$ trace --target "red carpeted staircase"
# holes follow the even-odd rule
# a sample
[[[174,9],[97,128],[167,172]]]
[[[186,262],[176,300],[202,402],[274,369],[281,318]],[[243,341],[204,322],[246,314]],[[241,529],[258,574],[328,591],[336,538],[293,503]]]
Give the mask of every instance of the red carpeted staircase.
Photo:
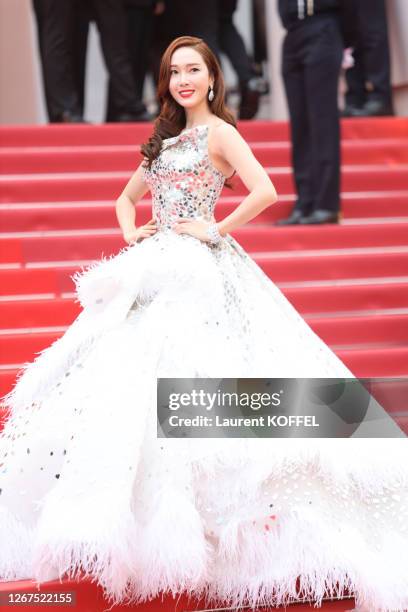
[[[241,122],[239,128],[259,160],[266,168],[279,194],[279,202],[267,209],[249,224],[232,233],[300,312],[311,326],[358,377],[381,377],[371,391],[408,433],[408,119],[404,118],[342,119],[342,220],[340,225],[276,227],[271,222],[290,213],[294,200],[287,122]],[[62,334],[80,311],[74,300],[71,274],[89,261],[118,252],[124,245],[116,220],[114,202],[140,160],[139,147],[151,133],[151,125],[111,124],[99,126],[84,125],[18,126],[1,127],[0,172],[0,322],[0,396],[10,390],[19,367]],[[225,189],[215,211],[218,221],[230,213],[246,194],[242,181],[235,179],[233,191]],[[104,607],[96,601],[96,588],[85,582],[76,588],[83,598],[78,610],[96,612]],[[151,217],[151,199],[147,197],[137,204],[137,224],[144,223]],[[174,603],[153,602],[140,611],[174,609]],[[325,603],[324,610],[345,610],[351,602]],[[29,583],[16,583],[9,588],[26,589]],[[307,606],[294,604],[293,609],[304,610]]]

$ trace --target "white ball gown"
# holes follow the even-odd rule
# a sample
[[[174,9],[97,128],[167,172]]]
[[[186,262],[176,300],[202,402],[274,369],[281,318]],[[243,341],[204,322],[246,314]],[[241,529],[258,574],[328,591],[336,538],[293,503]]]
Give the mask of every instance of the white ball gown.
[[[340,596],[346,588],[368,604],[371,611],[402,611],[408,608],[408,455],[406,439],[161,439],[156,436],[156,377],[291,377],[352,378],[352,373],[306,323],[282,293],[229,234],[216,246],[170,230],[179,217],[211,219],[225,179],[208,157],[208,126],[200,125],[164,140],[160,155],[144,173],[152,193],[153,213],[159,230],[151,237],[121,250],[116,256],[103,259],[73,276],[82,311],[63,336],[39,354],[33,362],[24,364],[14,388],[1,402],[11,411],[0,438],[0,578],[7,581],[30,577],[40,583],[54,571],[73,577],[80,571],[96,579],[111,602],[142,602],[161,593],[187,593],[234,606],[285,603],[295,597],[312,599],[320,606],[325,592]]]

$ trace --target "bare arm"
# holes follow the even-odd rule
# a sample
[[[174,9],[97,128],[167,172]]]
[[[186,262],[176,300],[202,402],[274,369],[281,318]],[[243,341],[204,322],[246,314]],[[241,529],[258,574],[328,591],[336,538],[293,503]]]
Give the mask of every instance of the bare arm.
[[[136,226],[136,204],[150,188],[144,180],[142,162],[141,163],[130,179],[117,200],[115,206],[117,219],[122,231],[125,241],[129,243],[137,242],[141,239],[151,236],[156,230],[155,222],[151,219],[147,224],[138,228]]]
[[[120,195],[116,201],[116,216],[123,233],[125,233],[136,229],[136,214],[135,205],[149,189],[143,178],[143,172],[142,163],[141,163],[128,182]]]
[[[217,223],[219,233],[223,236],[254,218],[264,209],[278,200],[275,188],[268,175],[255,156],[247,143],[233,126],[225,123],[217,127],[215,131],[215,137],[218,154],[226,160],[234,168],[248,190],[250,192],[235,210],[221,221]]]

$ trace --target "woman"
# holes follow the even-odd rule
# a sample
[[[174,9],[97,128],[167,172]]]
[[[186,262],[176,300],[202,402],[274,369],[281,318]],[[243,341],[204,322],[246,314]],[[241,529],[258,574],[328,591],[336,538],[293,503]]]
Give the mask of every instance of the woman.
[[[370,610],[402,610],[408,602],[406,512],[408,486],[405,440],[279,439],[165,439],[156,437],[156,379],[170,377],[353,377],[352,373],[311,329],[274,284],[228,233],[256,216],[278,198],[272,183],[234,126],[234,120],[224,105],[224,85],[220,66],[203,40],[182,36],[172,42],[162,57],[159,91],[162,106],[152,138],[141,148],[145,158],[117,200],[117,215],[127,246],[117,256],[97,263],[75,276],[78,297],[84,309],[64,335],[26,367],[3,403],[12,410],[1,439],[3,468],[0,472],[0,576],[7,580],[33,576],[39,582],[59,575],[75,576],[79,569],[98,580],[111,600],[141,602],[162,592],[186,592],[217,605],[276,604],[309,597],[320,604],[326,591],[341,595],[348,588]],[[231,214],[215,224],[214,207],[227,177],[237,172],[250,193]],[[153,195],[153,218],[143,226],[136,226],[135,205],[149,188]]]

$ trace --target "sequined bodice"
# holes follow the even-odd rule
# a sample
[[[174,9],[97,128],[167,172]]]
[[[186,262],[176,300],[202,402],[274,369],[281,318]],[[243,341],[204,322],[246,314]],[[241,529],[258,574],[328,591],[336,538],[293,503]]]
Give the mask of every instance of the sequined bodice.
[[[225,177],[211,162],[208,152],[208,125],[199,125],[192,128],[185,130],[178,135],[164,140],[160,154],[153,162],[150,169],[144,168],[144,179],[148,183],[152,193],[152,206],[153,214],[158,230],[170,229],[180,217],[189,218],[197,218],[207,221],[211,221],[215,206],[224,184]]]

